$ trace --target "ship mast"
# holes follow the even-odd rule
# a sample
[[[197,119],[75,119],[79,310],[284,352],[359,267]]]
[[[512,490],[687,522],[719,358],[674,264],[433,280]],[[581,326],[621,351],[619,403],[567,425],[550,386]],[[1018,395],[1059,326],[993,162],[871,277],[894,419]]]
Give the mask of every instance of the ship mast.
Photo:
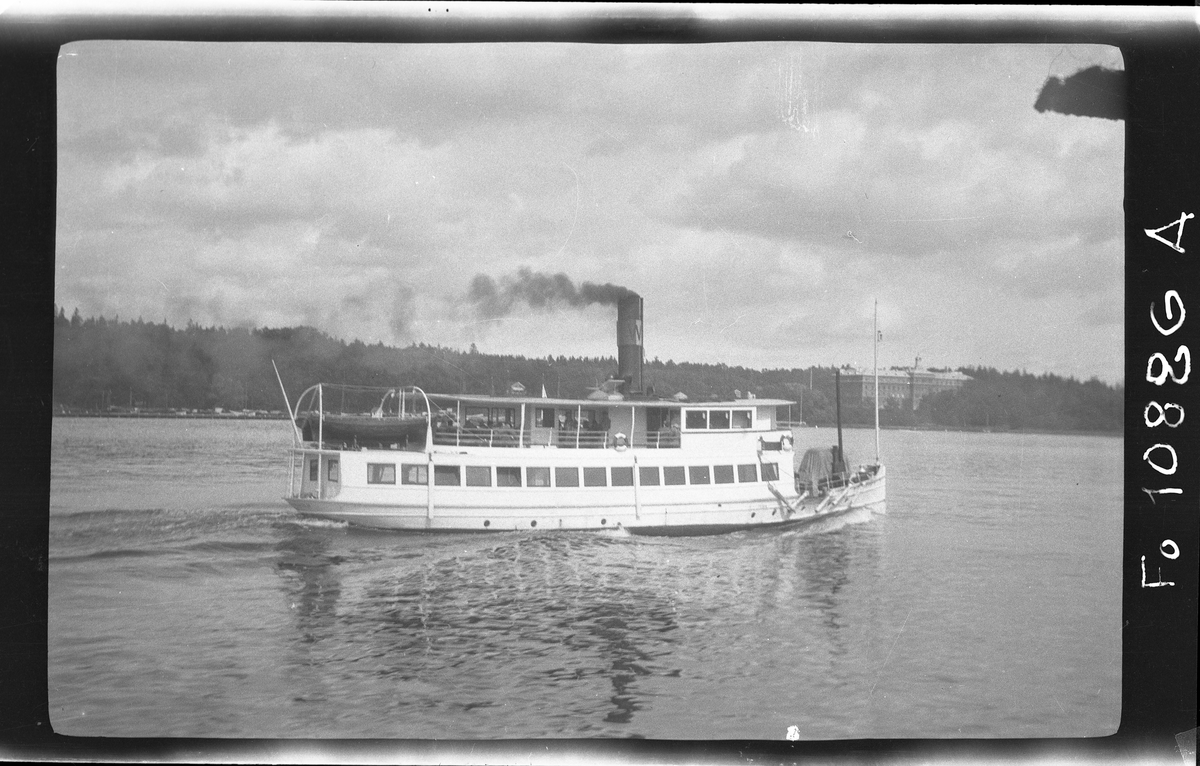
[[[873,340],[874,352],[873,357],[874,373],[875,437],[875,460],[877,466],[880,462],[879,407],[878,350],[879,333],[878,326],[878,302],[876,298],[874,306],[874,327]]]

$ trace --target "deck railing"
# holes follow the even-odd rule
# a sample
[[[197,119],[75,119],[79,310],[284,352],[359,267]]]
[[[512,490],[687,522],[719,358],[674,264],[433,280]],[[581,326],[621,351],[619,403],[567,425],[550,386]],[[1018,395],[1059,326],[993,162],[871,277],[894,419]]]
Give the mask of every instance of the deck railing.
[[[875,476],[878,470],[877,466],[861,466],[817,480],[815,484],[805,480],[799,472],[795,476],[796,492],[808,492],[813,495],[818,495],[833,490],[844,488],[848,486],[861,483]]]
[[[433,441],[434,445],[451,446],[519,447],[519,441],[523,441],[525,446],[529,446],[528,433],[523,440],[519,440],[520,434],[516,429],[502,428],[470,427],[435,430],[433,434]]]
[[[655,449],[664,448],[678,448],[680,445],[680,432],[668,430],[669,431],[653,431],[639,435],[635,435],[633,442],[634,447]]]

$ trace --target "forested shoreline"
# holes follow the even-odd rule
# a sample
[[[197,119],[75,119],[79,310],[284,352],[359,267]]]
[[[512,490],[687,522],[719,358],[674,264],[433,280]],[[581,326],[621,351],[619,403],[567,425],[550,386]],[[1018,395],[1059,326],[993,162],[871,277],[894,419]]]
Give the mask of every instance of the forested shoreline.
[[[544,387],[549,396],[581,397],[617,371],[616,356],[529,358],[418,344],[401,348],[337,339],[310,327],[272,328],[174,327],[137,320],[67,317],[64,309],[55,307],[54,336],[53,404],[56,414],[143,411],[283,411],[283,401],[272,365],[274,360],[292,397],[316,382],[388,387],[408,384],[443,393],[503,393],[516,381],[536,395]],[[966,367],[958,369],[972,378],[959,389],[926,396],[914,412],[902,401],[888,402],[880,413],[883,426],[1087,432],[1121,432],[1125,389],[1093,379],[1085,382],[1053,375]],[[661,396],[684,392],[691,401],[734,398],[735,394],[796,401],[791,418],[813,425],[834,424],[834,370],[831,366],[756,370],[737,366],[654,360],[645,362],[644,379]],[[872,406],[848,406],[843,395],[842,417],[845,424],[873,424]]]

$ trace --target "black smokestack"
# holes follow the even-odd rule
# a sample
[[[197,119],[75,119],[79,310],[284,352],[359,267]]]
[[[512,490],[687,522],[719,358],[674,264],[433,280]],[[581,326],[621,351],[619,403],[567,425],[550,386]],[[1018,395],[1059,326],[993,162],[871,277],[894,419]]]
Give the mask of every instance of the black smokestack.
[[[637,295],[627,288],[609,283],[601,284],[583,282],[577,287],[564,273],[550,274],[538,272],[523,266],[516,273],[501,277],[499,282],[484,274],[477,275],[473,278],[469,292],[469,300],[475,305],[477,313],[488,318],[499,318],[507,315],[519,304],[525,304],[535,309],[551,309],[562,306],[574,308],[581,308],[594,304],[617,305],[623,298]]]
[[[643,299],[635,293],[629,293],[618,301],[617,308],[618,376],[626,382],[625,387],[626,393],[643,393]]]

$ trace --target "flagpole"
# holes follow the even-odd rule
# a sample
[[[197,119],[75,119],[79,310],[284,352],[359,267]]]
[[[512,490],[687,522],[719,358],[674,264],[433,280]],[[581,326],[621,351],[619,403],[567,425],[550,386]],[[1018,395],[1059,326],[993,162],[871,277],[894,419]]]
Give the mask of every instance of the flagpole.
[[[880,463],[879,409],[878,353],[878,342],[879,338],[878,323],[878,302],[876,298],[874,312],[874,331],[873,335],[874,343],[874,380],[875,394],[874,398],[875,410],[875,448],[876,466]]]

